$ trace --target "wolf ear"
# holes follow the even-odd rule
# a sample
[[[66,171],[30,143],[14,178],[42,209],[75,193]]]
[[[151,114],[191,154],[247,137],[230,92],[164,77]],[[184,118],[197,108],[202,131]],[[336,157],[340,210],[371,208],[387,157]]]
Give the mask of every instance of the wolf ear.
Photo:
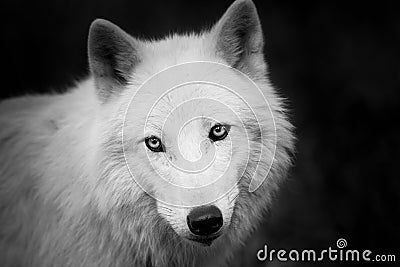
[[[138,53],[136,49],[137,45],[135,40],[129,35],[117,26],[109,21],[101,19],[96,19],[90,26],[88,42],[88,48],[89,64],[91,72],[94,77],[99,96],[104,101],[113,94],[121,90],[128,82],[128,80],[135,66],[139,61]]]
[[[255,5],[251,0],[236,0],[228,9],[222,17],[213,28],[211,32],[216,46],[216,53],[220,56],[231,66],[239,69],[244,68],[252,70],[252,64],[265,65],[263,58],[263,43],[264,45],[262,30],[260,22]]]

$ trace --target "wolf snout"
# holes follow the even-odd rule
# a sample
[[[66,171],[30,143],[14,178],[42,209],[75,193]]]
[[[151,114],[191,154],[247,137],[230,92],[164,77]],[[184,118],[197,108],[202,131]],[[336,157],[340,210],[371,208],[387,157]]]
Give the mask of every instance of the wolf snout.
[[[216,206],[213,205],[209,206],[203,206],[197,207],[192,210],[187,217],[187,223],[190,231],[195,235],[199,237],[207,237],[216,234],[221,228],[223,224],[223,218],[221,212]]]

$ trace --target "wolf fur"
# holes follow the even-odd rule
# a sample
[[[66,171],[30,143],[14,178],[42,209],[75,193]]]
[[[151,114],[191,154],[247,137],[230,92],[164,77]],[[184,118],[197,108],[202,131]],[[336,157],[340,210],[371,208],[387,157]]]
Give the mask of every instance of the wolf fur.
[[[173,35],[159,41],[152,42],[135,39],[111,23],[103,20],[97,20],[92,24],[89,35],[89,61],[91,75],[64,94],[32,95],[5,100],[0,106],[0,266],[223,266],[257,226],[261,219],[270,208],[272,198],[284,178],[291,163],[291,154],[293,147],[292,125],[288,121],[283,100],[268,82],[265,62],[263,58],[263,41],[261,28],[254,4],[246,0],[237,0],[211,30],[196,34]],[[248,75],[261,89],[268,100],[276,125],[276,151],[270,172],[262,171],[259,175],[269,175],[256,192],[248,192],[251,170],[255,165],[252,158],[229,203],[233,203],[226,232],[209,247],[202,247],[183,239],[165,212],[169,210],[140,188],[132,178],[126,166],[121,144],[121,134],[125,110],[133,90],[155,73],[172,65],[192,61],[207,61],[223,63],[233,67]],[[129,152],[137,169],[137,174],[151,179],[152,174],[143,161],[143,156],[138,151],[143,147],[134,148]],[[261,127],[261,131],[269,131],[273,125],[266,121]],[[260,142],[256,130],[250,138],[250,142]],[[271,144],[261,144],[269,149]],[[252,151],[253,156],[259,151]],[[250,122],[248,128],[253,129]]]

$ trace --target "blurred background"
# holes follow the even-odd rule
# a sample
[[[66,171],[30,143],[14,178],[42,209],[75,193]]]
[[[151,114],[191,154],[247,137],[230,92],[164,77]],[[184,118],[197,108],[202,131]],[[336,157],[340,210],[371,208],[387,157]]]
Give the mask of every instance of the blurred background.
[[[399,129],[400,119],[400,10],[394,5],[382,1],[355,3],[350,1],[340,2],[271,1],[255,0],[262,23],[266,42],[265,53],[272,82],[290,101],[292,118],[298,139],[295,166],[291,171],[289,180],[277,198],[274,210],[240,252],[236,254],[231,266],[267,266],[256,259],[256,252],[266,244],[272,249],[312,248],[317,249],[335,248],[337,238],[346,238],[349,249],[369,249],[375,254],[395,254],[399,263],[400,221]],[[201,29],[214,23],[230,4],[231,0],[173,1],[94,0],[90,1],[69,0],[15,1],[4,0],[0,5],[1,13],[1,98],[36,92],[63,91],[77,79],[84,77],[88,74],[86,47],[88,28],[92,20],[99,17],[111,20],[134,36],[149,38],[158,38],[175,31],[182,32]],[[307,266],[311,263],[276,263],[268,266]],[[329,266],[345,266],[344,262],[325,262]],[[391,264],[371,263],[377,266],[388,266]]]

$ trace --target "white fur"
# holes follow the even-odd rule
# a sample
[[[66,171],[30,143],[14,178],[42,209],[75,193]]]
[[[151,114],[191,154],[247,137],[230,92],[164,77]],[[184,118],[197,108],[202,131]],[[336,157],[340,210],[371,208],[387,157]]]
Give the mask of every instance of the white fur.
[[[290,154],[293,149],[292,127],[286,117],[283,102],[266,79],[265,62],[259,58],[253,60],[259,70],[253,79],[268,100],[276,123],[277,141],[276,153],[267,179],[257,191],[249,193],[250,174],[257,158],[259,143],[250,140],[250,164],[244,169],[244,159],[240,151],[223,143],[215,148],[217,165],[200,174],[187,174],[168,166],[168,160],[162,156],[149,153],[141,140],[145,134],[155,133],[164,135],[167,147],[176,152],[180,150],[187,161],[196,163],[210,147],[205,141],[207,120],[195,121],[185,127],[180,134],[177,142],[168,139],[168,131],[174,131],[174,125],[179,125],[188,109],[206,116],[216,114],[219,119],[235,123],[219,106],[188,106],[174,115],[162,133],[157,132],[166,116],[178,104],[196,97],[214,98],[229,104],[246,120],[247,126],[251,128],[253,122],[237,99],[230,94],[207,87],[196,88],[188,86],[186,93],[172,93],[161,101],[150,117],[150,123],[146,126],[147,95],[139,96],[138,105],[133,107],[135,115],[127,119],[135,122],[124,127],[125,114],[133,93],[152,75],[173,65],[193,61],[208,61],[227,64],[215,50],[213,33],[206,32],[202,34],[174,35],[158,42],[143,42],[141,49],[142,61],[131,75],[129,86],[104,104],[99,100],[93,78],[89,77],[64,94],[21,97],[3,101],[0,106],[0,262],[2,266],[143,266],[150,262],[155,266],[217,266],[223,264],[257,225],[264,212],[270,208],[272,195],[277,189],[291,163]],[[221,172],[230,174],[231,191],[212,203],[222,210],[224,221],[224,234],[209,247],[201,247],[183,239],[187,232],[186,217],[191,207],[173,207],[150,197],[137,184],[130,174],[150,186],[158,198],[178,200],[188,196],[164,190],[154,179],[157,175],[156,170],[173,183],[191,187],[212,182]],[[229,138],[235,139],[239,146],[247,146],[247,139],[240,127],[232,127]],[[273,123],[269,119],[261,122],[261,129],[268,136]],[[208,196],[203,191],[200,195],[191,195],[193,203]],[[259,175],[266,175],[268,162],[264,162]],[[242,87],[240,94],[252,98],[251,92]],[[125,136],[123,147],[130,148],[123,153],[121,139],[123,129]],[[271,139],[262,145],[271,152]],[[214,78],[228,80],[233,73]],[[233,162],[231,166],[226,168],[228,162]],[[125,155],[130,168],[125,164]],[[245,172],[241,178],[236,175]],[[166,156],[174,157],[172,152]]]

